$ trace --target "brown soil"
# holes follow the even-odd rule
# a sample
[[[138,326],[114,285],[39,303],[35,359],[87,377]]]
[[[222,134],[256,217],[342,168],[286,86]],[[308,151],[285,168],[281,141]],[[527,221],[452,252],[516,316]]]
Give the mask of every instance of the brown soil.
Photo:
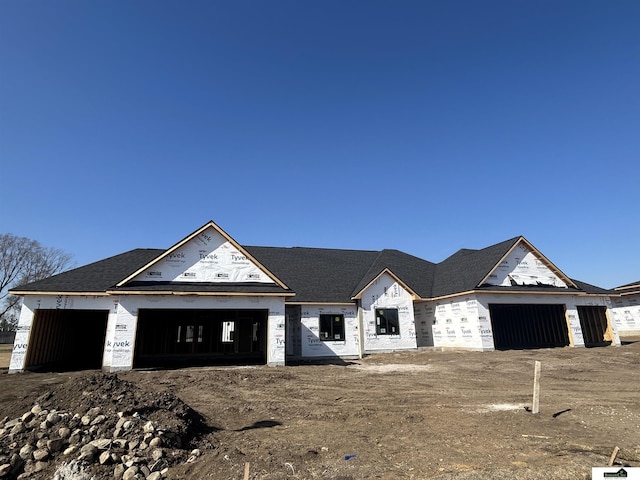
[[[194,463],[179,463],[170,469],[167,478],[242,479],[248,462],[251,479],[454,479],[590,479],[592,466],[605,466],[615,446],[621,447],[617,463],[640,467],[640,341],[631,341],[621,347],[490,352],[409,352],[369,356],[361,361],[337,364],[278,367],[212,367],[157,371],[134,371],[118,374],[119,379],[137,386],[142,394],[165,408],[177,397],[201,415],[209,430],[194,432],[191,447],[199,447],[203,453]],[[0,375],[0,417],[16,417],[28,410],[38,397],[60,409],[86,409],[87,390],[106,407],[119,397],[117,409],[135,411],[134,396],[108,391],[114,377],[93,372],[5,374]],[[525,409],[531,406],[534,360],[542,361],[540,413],[535,415]],[[175,407],[186,413],[187,407],[174,402]]]

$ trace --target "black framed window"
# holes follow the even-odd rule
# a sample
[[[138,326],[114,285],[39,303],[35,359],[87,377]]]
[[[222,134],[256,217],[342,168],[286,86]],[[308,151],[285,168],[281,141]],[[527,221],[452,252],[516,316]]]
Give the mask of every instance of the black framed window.
[[[341,341],[345,339],[344,315],[330,314],[320,314],[320,339],[324,341]]]
[[[398,309],[375,309],[376,319],[376,335],[399,335],[400,333],[398,314]]]

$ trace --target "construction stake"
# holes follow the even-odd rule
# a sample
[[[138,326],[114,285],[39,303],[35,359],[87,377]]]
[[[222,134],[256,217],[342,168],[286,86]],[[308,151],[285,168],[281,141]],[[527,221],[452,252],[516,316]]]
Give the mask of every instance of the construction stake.
[[[532,413],[535,414],[539,413],[539,403],[540,387],[540,383],[541,361],[535,361],[534,379],[533,394],[533,398]]]
[[[245,462],[244,475],[244,476],[243,480],[249,480],[250,466],[250,462]]]
[[[620,449],[616,446],[613,451],[608,463],[608,466],[612,466],[616,459]]]

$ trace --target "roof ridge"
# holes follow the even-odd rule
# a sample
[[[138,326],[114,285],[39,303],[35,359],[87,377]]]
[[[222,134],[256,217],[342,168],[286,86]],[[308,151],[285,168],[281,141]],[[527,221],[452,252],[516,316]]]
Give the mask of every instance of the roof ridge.
[[[354,297],[362,289],[358,287],[362,284],[365,279],[369,277],[369,273],[380,258],[385,249],[377,251],[379,252],[371,262],[369,266],[361,277],[351,293],[351,297]],[[378,274],[384,271],[384,267],[379,273]]]
[[[282,250],[284,249],[288,250],[297,249],[315,250],[322,251],[330,251],[353,252],[361,252],[365,253],[382,252],[379,250],[353,249],[334,248],[324,247],[316,247],[294,246],[285,247],[283,246],[272,246],[250,245],[240,245],[244,248],[261,248],[278,249]]]

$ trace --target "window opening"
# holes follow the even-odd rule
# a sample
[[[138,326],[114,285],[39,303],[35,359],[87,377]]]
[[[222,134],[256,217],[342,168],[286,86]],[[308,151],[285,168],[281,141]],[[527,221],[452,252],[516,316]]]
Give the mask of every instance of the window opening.
[[[223,321],[222,336],[222,343],[232,343],[234,340],[235,322],[231,321]]]
[[[398,309],[376,309],[376,334],[381,335],[400,335],[398,313]]]
[[[345,336],[344,315],[328,314],[320,314],[320,339],[324,341],[337,341],[344,340]]]
[[[195,326],[191,325],[186,326],[185,342],[188,343],[193,343],[194,339],[194,327]]]

